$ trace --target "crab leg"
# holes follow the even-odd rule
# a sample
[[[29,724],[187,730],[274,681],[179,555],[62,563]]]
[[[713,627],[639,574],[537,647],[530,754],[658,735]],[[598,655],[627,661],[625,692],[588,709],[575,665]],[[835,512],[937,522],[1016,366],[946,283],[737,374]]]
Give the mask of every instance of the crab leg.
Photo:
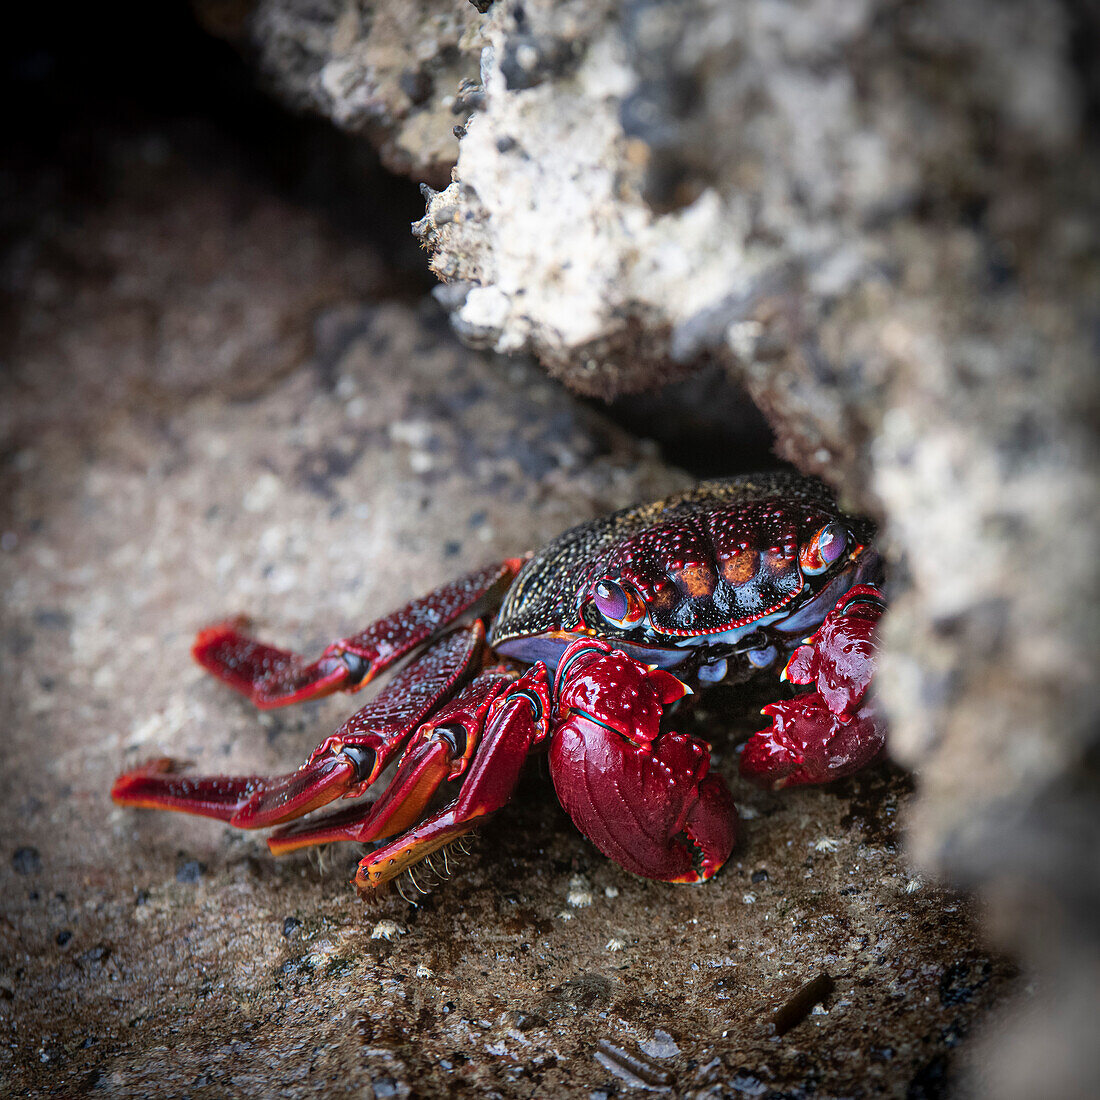
[[[458,797],[446,807],[383,847],[377,849],[360,862],[354,883],[362,893],[377,887],[473,829],[508,802],[517,783],[523,763],[532,747],[547,737],[549,731],[550,691],[545,666],[540,662],[531,668],[492,704],[480,744],[472,758]]]
[[[479,620],[471,628],[452,631],[433,645],[317,749],[300,769],[283,777],[217,776],[196,777],[177,774],[178,766],[169,757],[154,761],[117,777],[111,796],[120,805],[175,810],[219,819],[240,828],[263,828],[293,820],[342,796],[352,797],[362,793],[420,724],[467,679],[481,658],[485,629]]]
[[[360,778],[356,787],[348,791],[347,797],[357,797],[370,786],[403,746],[410,733],[422,723],[476,671],[484,647],[485,627],[479,619],[470,628],[456,629],[434,644],[422,655],[397,674],[372,702],[353,715],[313,751],[308,764],[318,764],[336,754],[353,755],[357,761]]]
[[[310,845],[341,841],[365,843],[402,832],[414,825],[443,781],[458,778],[466,769],[480,738],[490,706],[507,688],[515,677],[501,672],[486,672],[465,687],[454,699],[422,726],[406,749],[396,773],[380,797],[372,803],[356,805],[321,817],[287,826],[268,839],[269,848],[276,856]]]
[[[294,703],[340,691],[356,691],[368,683],[380,672],[439,633],[452,622],[484,601],[489,601],[517,574],[523,559],[507,559],[435,589],[367,627],[359,633],[332,643],[317,661],[309,662],[298,654],[267,645],[242,632],[246,620],[233,619],[207,628],[198,634],[192,650],[195,660],[219,679],[250,698],[257,707],[267,709]]]
[[[258,828],[293,819],[325,804],[342,794],[356,779],[356,768],[352,759],[334,757],[317,766],[305,765],[296,772],[281,776],[192,776],[180,774],[180,765],[171,758],[156,759],[118,776],[112,789],[112,798],[116,804],[139,808],[174,810],[222,820],[240,828]]]

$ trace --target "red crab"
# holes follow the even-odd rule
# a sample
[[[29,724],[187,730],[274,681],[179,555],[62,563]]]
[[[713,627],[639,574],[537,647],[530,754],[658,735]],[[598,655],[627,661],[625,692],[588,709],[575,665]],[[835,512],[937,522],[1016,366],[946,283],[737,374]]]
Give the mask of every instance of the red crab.
[[[381,842],[361,861],[354,882],[361,890],[376,887],[477,826],[509,801],[529,752],[546,747],[556,795],[581,831],[605,854],[635,874],[676,883],[709,879],[728,858],[736,837],[737,813],[725,781],[711,773],[708,744],[667,728],[670,711],[686,694],[722,680],[737,683],[764,669],[783,669],[786,678],[813,689],[765,708],[773,724],[750,739],[741,756],[741,774],[767,787],[824,782],[856,771],[881,753],[885,733],[866,691],[874,665],[873,629],[884,607],[878,584],[880,567],[867,522],[842,515],[821,483],[793,475],[768,474],[704,483],[679,495],[578,526],[526,559],[510,559],[445,585],[329,648],[314,662],[253,640],[233,621],[202,630],[192,651],[200,664],[264,709],[342,691],[356,691],[403,658],[414,655],[381,692],[320,744],[298,770],[282,777],[181,775],[171,759],[158,759],[118,777],[111,794],[118,804],[178,810],[220,819],[240,828],[280,827],[267,841],[274,854],[332,841]],[[338,798],[361,799],[395,759],[396,770],[375,798],[305,820],[297,820]],[[429,809],[444,782],[455,794],[441,809]]]

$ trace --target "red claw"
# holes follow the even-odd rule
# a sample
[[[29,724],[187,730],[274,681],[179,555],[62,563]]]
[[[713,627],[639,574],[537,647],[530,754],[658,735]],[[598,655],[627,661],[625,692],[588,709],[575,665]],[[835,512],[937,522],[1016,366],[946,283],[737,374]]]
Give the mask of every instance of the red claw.
[[[709,749],[703,742],[677,733],[663,734],[650,747],[634,746],[617,733],[577,714],[556,729],[550,749],[550,768],[558,798],[577,826],[602,852],[636,875],[673,882],[700,882],[712,876],[727,859],[736,837],[736,812],[731,795],[722,780],[709,774]]]
[[[817,692],[810,692],[795,698],[766,706],[762,711],[773,718],[772,724],[749,740],[741,756],[741,775],[759,785],[773,789],[796,785],[825,783],[855,773],[875,760],[885,745],[885,729],[871,702],[866,703],[852,720],[846,722],[831,712]]]
[[[550,747],[550,769],[558,798],[580,830],[605,854],[636,875],[673,882],[700,882],[712,876],[728,858],[736,837],[737,810],[722,779],[709,774],[709,745],[686,735],[658,732],[664,705],[686,694],[687,689],[670,673],[650,669],[604,643],[580,641],[563,654],[558,673],[558,720]]]
[[[649,668],[605,642],[585,639],[574,643],[564,653],[559,664],[555,684],[558,713],[564,715],[573,710],[589,715],[597,722],[614,729],[632,741],[650,742],[657,737],[664,707],[690,694],[690,689],[671,673]]]
[[[797,684],[814,684],[814,690],[763,708],[763,713],[772,717],[772,725],[752,736],[741,755],[741,775],[760,785],[775,789],[792,785],[827,782],[856,772],[878,757],[885,745],[885,727],[866,693],[874,673],[876,648],[873,632],[885,608],[881,592],[872,585],[856,585],[841,598],[809,642],[795,650],[786,668],[786,678]]]
[[[846,722],[854,716],[874,674],[876,648],[872,633],[884,609],[881,592],[871,585],[858,585],[849,590],[827,616],[810,642],[795,651],[787,665],[786,676],[791,682],[801,684],[816,683],[817,690],[831,712]]]

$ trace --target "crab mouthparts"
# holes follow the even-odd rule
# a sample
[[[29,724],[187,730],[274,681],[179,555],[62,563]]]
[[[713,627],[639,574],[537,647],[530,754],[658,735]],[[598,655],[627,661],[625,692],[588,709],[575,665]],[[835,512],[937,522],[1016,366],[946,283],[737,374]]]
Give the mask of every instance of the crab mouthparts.
[[[591,636],[589,632],[552,631],[542,634],[510,639],[499,644],[494,647],[499,654],[527,663],[543,662],[551,669],[556,669],[566,649],[580,639]],[[683,663],[689,656],[677,641],[670,646],[615,639],[615,646],[633,658],[656,668],[669,669]]]
[[[704,629],[696,628],[681,628],[654,623],[654,629],[662,634],[679,639],[694,639],[699,638],[716,639],[723,635],[734,635],[746,628],[772,621],[779,617],[784,609],[806,590],[806,580],[800,576],[798,587],[784,596],[768,608],[730,621],[721,625]],[[682,641],[677,643],[682,645],[691,643]],[[731,636],[730,641],[737,640]]]

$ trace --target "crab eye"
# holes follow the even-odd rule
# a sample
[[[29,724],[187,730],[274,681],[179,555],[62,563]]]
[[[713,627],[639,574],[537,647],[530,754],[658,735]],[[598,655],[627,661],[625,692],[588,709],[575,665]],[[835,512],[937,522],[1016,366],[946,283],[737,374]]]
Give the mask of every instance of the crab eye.
[[[833,565],[844,553],[847,543],[847,534],[843,526],[837,522],[831,522],[818,530],[807,544],[800,550],[799,561],[803,573],[811,575],[822,573]]]
[[[610,622],[619,626],[633,625],[644,619],[645,611],[640,599],[633,593],[626,590],[616,582],[604,579],[600,581],[594,586],[593,593],[594,602],[601,615]]]

